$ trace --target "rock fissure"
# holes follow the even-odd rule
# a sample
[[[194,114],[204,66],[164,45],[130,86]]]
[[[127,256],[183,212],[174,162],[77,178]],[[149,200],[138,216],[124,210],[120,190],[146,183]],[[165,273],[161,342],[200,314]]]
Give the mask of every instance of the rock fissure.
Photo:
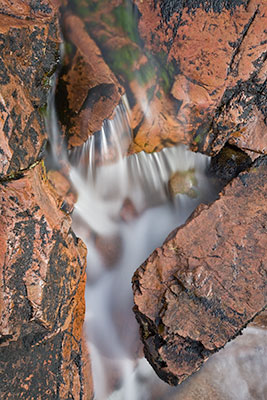
[[[247,24],[245,26],[242,32],[240,37],[235,44],[235,49],[232,55],[229,65],[227,73],[227,76],[233,73],[233,65],[235,61],[235,59],[240,50],[240,48],[247,35],[249,30],[254,22],[257,14],[258,14],[259,10],[257,7],[254,13],[251,17]]]
[[[9,174],[1,176],[0,178],[0,182],[6,182],[14,180],[17,180],[23,177],[25,173],[26,172],[30,170],[39,164],[44,162],[44,160],[38,160],[36,161],[27,167],[13,172]]]

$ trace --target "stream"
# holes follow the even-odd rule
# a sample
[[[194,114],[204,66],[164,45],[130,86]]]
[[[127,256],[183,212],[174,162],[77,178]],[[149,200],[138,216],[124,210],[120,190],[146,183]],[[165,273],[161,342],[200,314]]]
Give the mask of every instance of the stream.
[[[160,246],[171,231],[184,223],[199,203],[210,203],[218,197],[218,190],[209,176],[208,169],[210,160],[207,156],[189,151],[184,144],[166,148],[157,153],[142,152],[126,155],[134,134],[130,126],[132,103],[125,94],[116,109],[112,119],[105,121],[101,130],[89,138],[83,146],[69,150],[61,146],[61,158],[68,166],[72,183],[79,196],[73,214],[73,230],[85,243],[88,249],[87,268],[85,334],[91,359],[95,396],[95,400],[196,400],[200,399],[215,400],[267,400],[267,330],[256,326],[246,328],[242,334],[218,353],[212,356],[200,370],[177,388],[172,388],[159,379],[143,355],[138,326],[132,310],[133,302],[131,279],[134,272],[146,259],[156,247]],[[55,158],[59,157],[57,150],[60,132],[52,93],[50,101],[50,139]],[[152,112],[140,89],[135,96],[149,121]],[[151,64],[159,71],[159,63],[146,54]],[[135,85],[131,85],[131,92],[140,78],[134,74]],[[112,66],[111,54],[106,56]],[[77,7],[77,2],[73,2],[71,9]],[[148,77],[143,75],[141,81]],[[131,35],[136,33],[132,28]]]

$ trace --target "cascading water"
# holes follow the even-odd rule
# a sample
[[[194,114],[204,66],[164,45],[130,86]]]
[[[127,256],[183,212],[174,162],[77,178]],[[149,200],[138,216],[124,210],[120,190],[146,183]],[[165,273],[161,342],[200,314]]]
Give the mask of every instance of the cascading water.
[[[86,310],[85,329],[92,365],[95,393],[95,400],[147,400],[216,398],[223,399],[246,400],[252,398],[265,400],[264,375],[267,365],[266,331],[258,328],[248,328],[242,337],[225,347],[227,348],[211,358],[201,371],[177,388],[170,388],[158,378],[142,355],[141,345],[138,338],[138,327],[131,309],[133,305],[131,287],[131,278],[135,270],[156,247],[160,245],[171,230],[184,222],[199,202],[214,200],[217,192],[211,185],[206,173],[209,162],[208,157],[190,152],[183,146],[169,148],[154,154],[139,153],[127,157],[123,155],[131,138],[131,133],[128,123],[129,111],[125,97],[122,104],[117,107],[114,120],[106,121],[101,131],[87,141],[83,147],[62,156],[65,162],[70,159],[70,177],[78,193],[78,199],[73,215],[73,226],[77,235],[82,237],[88,248],[88,278],[86,292]],[[194,179],[190,189],[194,188],[195,194],[192,198],[187,194],[179,194],[171,198],[168,188],[169,179],[178,170],[184,178],[194,170]],[[257,372],[252,381],[248,371],[257,367]],[[249,397],[252,390],[256,391],[257,397]],[[52,128],[56,129],[55,119]],[[243,367],[243,359],[247,364]]]
[[[134,380],[131,376],[135,370],[139,348],[138,337],[138,328],[131,310],[133,305],[131,287],[131,278],[135,270],[155,248],[160,245],[169,232],[178,225],[182,224],[200,201],[209,199],[214,196],[205,173],[209,162],[208,157],[190,152],[183,146],[166,149],[159,153],[151,154],[140,153],[123,158],[124,149],[120,146],[122,136],[130,137],[127,112],[127,107],[123,104],[117,107],[114,119],[105,123],[98,137],[90,138],[81,150],[75,150],[71,155],[74,165],[69,173],[79,195],[74,214],[74,229],[78,235],[82,237],[88,248],[88,271],[86,327],[91,353],[96,393],[96,399],[107,399],[117,385],[122,385],[121,399],[137,400],[141,398],[134,388]],[[168,179],[179,170],[184,178],[189,171],[194,171],[196,195],[192,198],[185,194],[178,195],[171,200],[168,191]],[[102,143],[100,156],[92,158],[97,152],[96,140]],[[106,161],[109,154],[108,140],[110,143],[114,161]]]
[[[257,399],[265,400],[262,371],[266,370],[267,346],[259,344],[266,342],[266,331],[255,328],[249,328],[242,337],[211,358],[201,371],[178,388],[172,388],[160,381],[142,355],[142,347],[139,340],[138,327],[131,309],[133,305],[131,286],[131,278],[135,270],[149,255],[156,247],[160,246],[170,231],[183,223],[200,202],[209,202],[216,198],[216,189],[212,186],[207,174],[209,158],[203,155],[192,153],[182,145],[164,149],[158,153],[147,154],[143,152],[127,156],[127,152],[132,140],[132,131],[130,127],[131,111],[125,94],[115,111],[113,119],[105,121],[101,130],[89,138],[83,146],[67,151],[59,142],[59,136],[52,93],[48,124],[54,161],[59,157],[58,147],[62,148],[60,156],[70,167],[70,178],[78,194],[78,198],[73,215],[73,226],[75,233],[83,239],[88,249],[88,276],[86,292],[86,310],[85,329],[92,365],[95,394],[95,400],[203,399],[234,399],[245,400],[250,399],[251,387],[257,387]],[[148,121],[155,111],[149,107],[149,103],[143,95],[142,83],[134,94]],[[258,380],[252,383],[242,364],[242,357],[247,357],[246,361],[251,369],[258,365]],[[235,385],[229,378],[229,369],[232,369],[235,379]],[[148,76],[137,76],[134,80],[144,81]],[[153,59],[149,56],[149,62],[153,64]],[[255,348],[259,353],[255,357]],[[220,376],[220,381],[215,380]]]

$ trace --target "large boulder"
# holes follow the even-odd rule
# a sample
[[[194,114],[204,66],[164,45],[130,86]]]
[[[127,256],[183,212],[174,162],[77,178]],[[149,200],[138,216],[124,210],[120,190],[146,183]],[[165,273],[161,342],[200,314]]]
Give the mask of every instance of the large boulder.
[[[267,243],[266,228],[266,196],[267,160],[265,156],[257,159],[249,170],[241,173],[225,187],[218,200],[210,205],[200,205],[186,223],[169,235],[162,247],[156,249],[147,260],[135,273],[133,279],[133,286],[136,317],[140,325],[145,355],[159,376],[167,382],[175,385],[181,382],[198,369],[209,356],[223,347],[227,342],[236,337],[251,320],[267,306],[267,275],[266,252]]]

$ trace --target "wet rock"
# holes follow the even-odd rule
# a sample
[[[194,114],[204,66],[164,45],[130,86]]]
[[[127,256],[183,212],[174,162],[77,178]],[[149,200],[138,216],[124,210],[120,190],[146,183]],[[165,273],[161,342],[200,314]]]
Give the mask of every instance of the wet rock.
[[[84,304],[86,248],[71,230],[71,219],[68,214],[72,211],[76,198],[67,178],[58,171],[46,172],[42,160],[47,139],[44,119],[48,94],[52,84],[52,77],[58,64],[60,39],[57,15],[57,2],[45,0],[31,1],[11,1],[0,0],[0,78],[1,84],[0,107],[0,274],[0,387],[1,397],[8,399],[35,399],[44,398],[79,399],[92,397],[92,382],[84,377],[91,370],[85,371],[83,366],[84,360],[82,338],[82,328],[85,309]]]
[[[72,55],[67,54],[65,60],[65,65],[62,70],[58,85],[57,94],[57,105],[59,116],[64,132],[68,137],[68,143],[70,147],[82,145],[87,140],[89,136],[101,129],[104,120],[112,117],[115,108],[120,101],[123,89],[112,72],[106,64],[98,47],[85,30],[85,26],[80,18],[74,15],[67,15],[64,19],[64,30],[66,39]]]
[[[162,399],[167,400],[231,400],[235,399],[242,400],[249,399],[253,400],[265,398],[266,388],[266,379],[265,379],[267,363],[267,330],[249,327],[244,330],[243,334],[230,343],[221,351],[212,356],[202,367],[199,371],[177,387],[172,387],[162,382],[151,374],[150,381],[145,383],[149,386],[150,400],[156,400]],[[148,372],[140,378],[146,379]]]
[[[95,246],[104,262],[105,267],[112,267],[120,259],[122,252],[122,239],[120,235],[107,236],[103,236],[97,235],[95,239]]]
[[[68,399],[71,395],[76,399],[81,398],[84,388],[83,373],[81,367],[81,338],[85,307],[84,303],[86,248],[71,230],[71,218],[61,209],[68,187],[64,190],[66,182],[63,176],[61,183],[58,175],[50,182],[42,163],[39,164],[13,179],[0,181],[1,191],[0,201],[1,205],[0,223],[1,241],[0,250],[1,270],[0,279],[1,283],[0,346],[0,357],[1,393],[6,399],[23,398],[55,398]],[[55,190],[56,185],[59,189],[60,194]]]
[[[45,111],[48,92],[50,88],[50,81],[59,59],[59,45],[60,39],[55,7],[49,1],[25,1],[8,2],[1,0],[0,5],[0,81],[1,87],[0,110],[0,177],[7,174],[11,175],[16,171],[26,168],[40,158],[45,145],[47,136],[42,115]]]
[[[195,175],[195,169],[191,169],[187,171],[178,171],[172,175],[168,183],[168,185],[169,191],[172,197],[177,195],[179,194],[183,194],[187,195],[192,198],[193,198],[197,197],[197,193],[194,189],[198,184]]]
[[[211,158],[211,162],[209,168],[209,173],[215,182],[214,183],[221,189],[242,171],[246,169],[250,166],[252,162],[250,157],[244,152],[236,147],[232,146],[226,145],[217,155]]]
[[[267,242],[266,237],[266,191],[267,161],[266,156],[257,159],[248,171],[240,173],[231,183],[226,186],[219,199],[211,205],[200,205],[184,226],[171,233],[161,248],[156,249],[148,259],[136,272],[133,278],[133,286],[136,317],[140,325],[145,355],[159,376],[168,383],[176,385],[200,368],[201,364],[233,338],[259,313],[267,306],[267,288],[266,281],[267,267],[265,258]]]
[[[133,220],[138,217],[139,214],[136,208],[133,203],[133,202],[130,198],[126,198],[123,204],[119,214],[121,218],[124,222],[129,222]]]
[[[266,6],[264,0],[238,1],[233,2],[217,1],[172,2],[151,0],[145,1],[137,0],[130,6],[126,6],[122,0],[92,2],[88,0],[70,2],[69,7],[73,13],[77,13],[84,22],[78,24],[78,17],[71,17],[75,22],[76,38],[69,39],[80,50],[78,43],[81,37],[90,36],[94,41],[94,46],[87,41],[87,50],[83,46],[83,51],[89,51],[91,62],[97,63],[92,55],[100,50],[110,71],[106,74],[118,88],[118,80],[126,91],[132,111],[131,123],[134,139],[128,153],[141,151],[152,152],[179,143],[189,144],[193,150],[215,155],[228,142],[241,148],[253,159],[267,152],[264,137],[267,131],[266,124]],[[100,128],[103,118],[110,118],[118,101],[115,87],[107,97],[105,88],[99,86],[95,109],[89,107],[91,111],[74,110],[73,118],[62,122],[71,135],[70,142],[75,146],[82,143],[89,134]],[[85,88],[88,84],[88,61],[82,62],[78,53],[64,72],[64,79],[70,89],[73,80],[74,93],[67,96],[83,97],[87,95]],[[84,83],[83,89],[77,91],[75,87],[81,87],[78,81]],[[65,20],[66,33],[68,31],[69,18]],[[91,92],[89,96],[96,96],[96,92]],[[81,137],[79,129],[85,133]],[[88,120],[89,113],[92,123]]]
[[[232,2],[216,1],[173,2],[165,1],[160,2],[153,0],[146,1],[136,0],[135,2],[141,15],[139,23],[139,31],[147,48],[159,59],[164,51],[167,55],[165,62],[165,77],[170,91],[169,100],[173,105],[169,110],[175,106],[175,118],[176,135],[171,135],[171,141],[176,143],[181,140],[185,143],[190,143],[192,148],[210,154],[216,154],[228,140],[255,157],[266,152],[264,137],[266,133],[266,45],[266,5],[263,0],[241,1]],[[138,148],[151,151],[166,147],[165,135],[160,133],[154,125],[152,130],[141,121],[134,140]],[[174,111],[163,112],[167,122]]]

